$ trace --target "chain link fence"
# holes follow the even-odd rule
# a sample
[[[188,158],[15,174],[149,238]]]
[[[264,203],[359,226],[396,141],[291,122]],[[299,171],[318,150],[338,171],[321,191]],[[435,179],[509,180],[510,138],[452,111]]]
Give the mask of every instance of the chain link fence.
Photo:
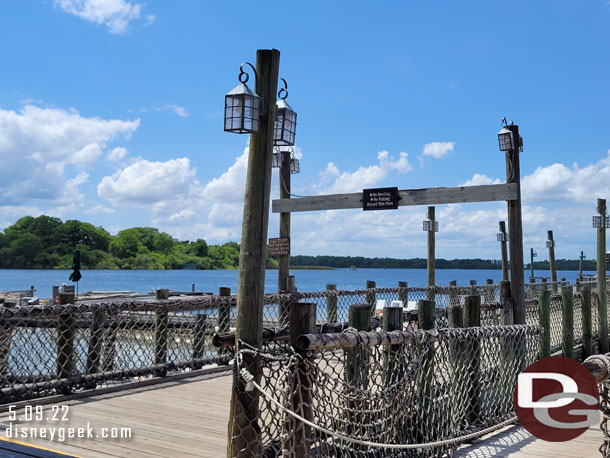
[[[513,418],[512,393],[519,372],[537,358],[540,327],[525,325],[478,328],[453,328],[428,331],[358,332],[350,330],[340,333],[303,336],[297,342],[298,350],[278,353],[248,349],[242,350],[236,359],[236,369],[246,381],[246,387],[236,402],[257,403],[260,415],[235,417],[231,444],[233,456],[350,457],[439,456],[454,450],[464,437]]]

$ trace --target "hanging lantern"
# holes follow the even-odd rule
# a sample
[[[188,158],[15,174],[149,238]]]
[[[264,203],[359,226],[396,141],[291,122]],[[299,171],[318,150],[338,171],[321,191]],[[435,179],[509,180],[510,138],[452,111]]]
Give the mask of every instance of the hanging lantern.
[[[249,77],[248,73],[243,70],[244,65],[250,65],[256,75],[256,70],[250,63],[246,62],[241,64],[239,78],[240,84],[226,94],[225,99],[224,128],[225,132],[244,133],[258,133],[259,127],[261,98],[247,86],[246,82],[248,81]]]
[[[277,152],[273,152],[272,159],[272,167],[275,168],[282,168],[283,156],[284,153],[280,151],[275,151]]]
[[[291,174],[295,174],[300,173],[300,163],[299,159],[295,158],[296,157],[291,157],[290,162],[290,172]]]
[[[503,242],[506,241],[506,234],[503,232],[498,232],[497,235],[497,241]]]
[[[505,126],[498,134],[499,146],[501,151],[508,151],[514,149],[514,142],[513,133]]]
[[[430,232],[438,232],[439,230],[439,223],[435,221],[436,222],[434,222],[430,220],[424,220],[423,223],[423,231]]]
[[[274,144],[280,146],[290,146],[294,145],[295,139],[296,124],[297,114],[285,100],[288,96],[287,85],[286,81],[282,78],[279,79],[284,83],[284,87],[278,93],[279,100],[276,103],[276,113],[274,133]]]

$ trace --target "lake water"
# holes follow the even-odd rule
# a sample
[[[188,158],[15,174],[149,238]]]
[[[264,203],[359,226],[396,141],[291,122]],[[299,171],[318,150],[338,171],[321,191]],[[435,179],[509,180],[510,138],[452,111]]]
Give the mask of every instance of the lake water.
[[[217,292],[219,287],[229,287],[235,294],[237,290],[238,272],[234,270],[154,270],[132,271],[108,270],[84,270],[78,286],[79,292],[92,291],[127,290],[147,293],[159,288],[165,288],[190,292],[194,283],[196,291]],[[364,289],[367,280],[377,281],[377,287],[396,287],[398,281],[407,281],[410,286],[426,286],[427,276],[426,269],[360,269],[353,271],[346,269],[334,270],[292,270],[299,291],[317,291],[325,289],[326,284],[337,284],[340,290]],[[29,289],[32,284],[36,289],[35,295],[42,298],[51,298],[53,285],[74,284],[68,280],[71,270],[32,270],[0,269],[0,291],[19,290]],[[468,285],[470,280],[475,280],[480,284],[484,284],[486,279],[493,279],[495,283],[501,280],[501,270],[441,269],[436,269],[436,285],[447,285],[452,280],[456,280],[459,285]],[[277,270],[270,270],[266,272],[265,291],[271,293],[277,291]],[[558,279],[565,278],[571,282],[575,282],[578,271],[558,271]],[[535,276],[549,276],[549,271],[536,271]],[[530,274],[526,271],[526,281]]]

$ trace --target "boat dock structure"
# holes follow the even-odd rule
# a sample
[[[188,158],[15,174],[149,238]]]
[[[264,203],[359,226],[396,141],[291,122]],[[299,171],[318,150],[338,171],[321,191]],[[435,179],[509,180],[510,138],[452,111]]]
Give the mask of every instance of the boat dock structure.
[[[517,325],[505,322],[512,305],[508,283],[458,286],[412,287],[403,282],[393,288],[378,288],[372,280],[361,290],[347,291],[332,287],[320,292],[297,292],[265,295],[260,348],[244,346],[236,352],[235,328],[237,297],[224,287],[215,295],[172,295],[165,289],[152,296],[77,300],[72,293],[61,293],[59,305],[0,306],[0,365],[2,413],[0,423],[13,436],[0,443],[0,448],[36,446],[7,456],[54,456],[50,452],[82,457],[361,456],[461,456],[465,457],[510,456],[597,456],[608,439],[599,428],[592,428],[574,441],[551,443],[535,438],[516,422],[512,398],[517,375],[527,366],[544,356],[561,355],[581,361],[602,353],[604,318],[596,282],[546,282],[525,284],[526,323]],[[49,440],[51,428],[92,429],[93,436]],[[586,364],[601,383],[602,408],[607,408],[607,392],[602,360]],[[235,393],[236,380],[244,384],[244,390]],[[256,403],[256,415],[250,416],[251,404]],[[398,306],[415,302],[415,309]],[[103,437],[108,430],[117,437]],[[38,436],[45,427],[47,437]]]

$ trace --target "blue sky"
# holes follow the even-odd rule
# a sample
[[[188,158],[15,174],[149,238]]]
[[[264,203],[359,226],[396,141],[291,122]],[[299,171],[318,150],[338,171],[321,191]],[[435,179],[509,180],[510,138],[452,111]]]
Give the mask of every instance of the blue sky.
[[[182,239],[204,238],[213,243],[239,239],[248,137],[222,132],[223,95],[235,86],[241,61],[255,61],[256,49],[275,47],[281,51],[280,75],[289,82],[289,102],[298,113],[296,150],[301,158],[301,174],[293,176],[293,192],[304,195],[358,191],[365,187],[396,186],[400,189],[500,182],[505,176],[503,153],[498,152],[496,136],[502,115],[519,123],[526,147],[520,158],[523,180],[525,249],[533,245],[544,260],[546,229],[555,230],[557,257],[576,257],[581,249],[594,258],[595,234],[590,225],[597,197],[610,198],[609,128],[610,3],[599,0],[518,1],[290,2],[237,2],[106,0],[28,0],[2,3],[0,18],[2,69],[0,73],[0,163],[4,172],[0,187],[0,229],[10,225],[20,216],[46,214],[85,220],[113,231],[138,225],[158,227]],[[405,257],[425,256],[425,235],[420,229],[426,208],[368,213],[352,210],[293,215],[293,254],[344,254]],[[498,221],[506,218],[505,203],[438,206],[437,257],[500,257],[495,235]],[[277,236],[277,217],[271,216],[269,236]],[[273,192],[277,195],[278,181],[274,175]]]

